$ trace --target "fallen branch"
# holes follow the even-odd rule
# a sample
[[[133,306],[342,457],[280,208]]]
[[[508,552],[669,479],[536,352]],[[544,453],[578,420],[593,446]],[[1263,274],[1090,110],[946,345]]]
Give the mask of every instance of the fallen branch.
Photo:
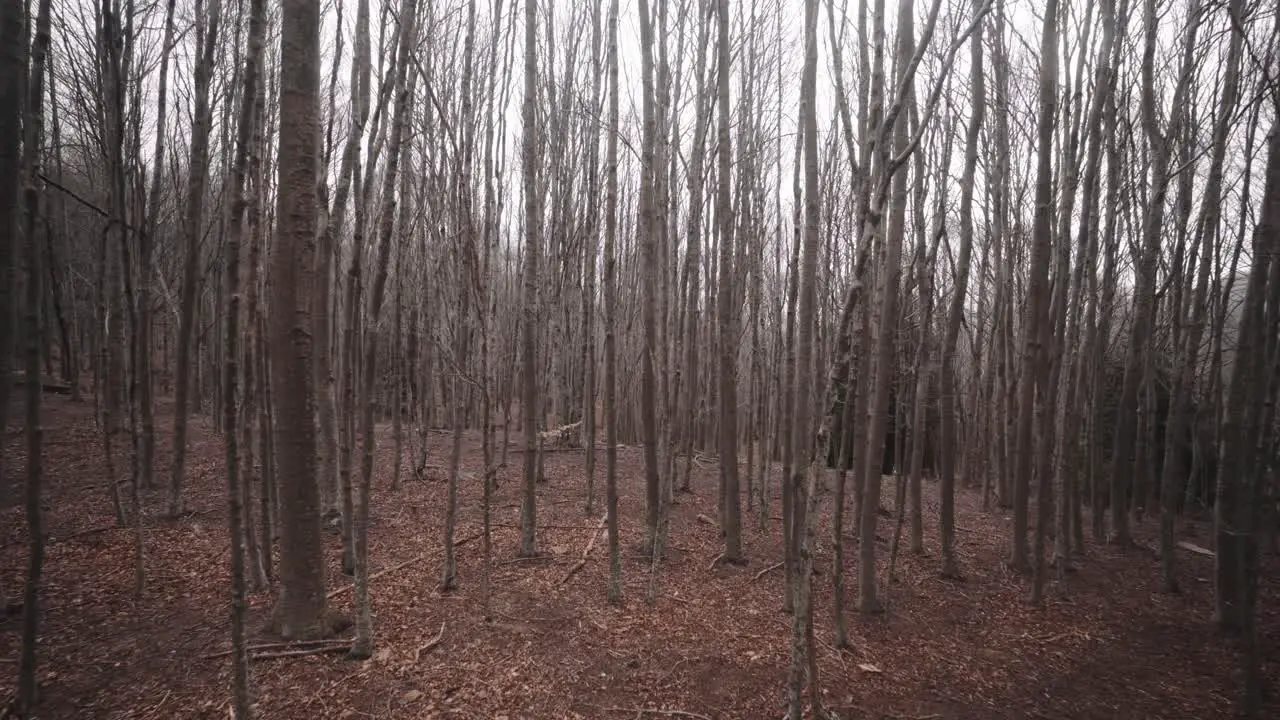
[[[330,638],[328,639],[288,641],[262,644],[250,646],[245,649],[247,653],[264,650],[295,649],[313,646],[327,646],[348,645],[353,641],[349,638]],[[230,656],[233,650],[227,650],[204,655],[200,659],[216,659]]]
[[[397,571],[422,560],[427,557],[427,552],[409,559],[401,563],[377,572],[368,577],[367,582],[381,577],[389,573]],[[329,592],[326,599],[331,599],[350,591],[354,588],[354,583]]]
[[[558,584],[563,585],[585,566],[588,557],[607,520],[607,514],[601,516],[601,519],[591,534],[589,541],[583,551],[580,560],[574,564]]]
[[[718,523],[707,515],[699,513],[696,517],[697,520],[705,524],[713,525],[717,525]]]
[[[611,712],[619,712],[634,713],[638,715],[647,714],[696,718],[699,720],[712,720],[708,716],[693,712],[675,709],[665,709],[634,707],[630,708],[616,707],[601,708]]]
[[[1187,541],[1177,541],[1177,547],[1198,554],[1209,557],[1214,557],[1215,555],[1214,551]]]
[[[60,543],[68,542],[85,536],[97,534],[121,527],[121,525],[113,524],[81,530],[61,538],[53,538],[51,542]]]
[[[759,579],[771,571],[781,567],[784,563],[780,561],[769,566],[757,572],[753,578],[753,582]]]
[[[377,572],[369,576],[367,580],[371,581],[393,572],[397,571],[422,560],[428,556],[428,553],[424,553],[407,560],[399,564]],[[327,595],[327,599],[331,599],[350,591],[354,588],[354,583],[332,591]],[[482,533],[477,533],[454,541],[454,547],[459,547],[477,538],[482,537]]]
[[[324,646],[306,649],[264,653],[249,656],[249,661],[290,657],[295,657],[348,651],[350,648],[350,643],[345,643],[340,645]]]
[[[724,558],[725,553],[721,552],[712,559],[707,568],[707,571],[714,569],[717,564]]]
[[[416,649],[413,658],[413,664],[417,663],[421,654],[430,652],[441,643],[445,626],[445,621],[442,621],[440,629],[436,636],[426,644]]]

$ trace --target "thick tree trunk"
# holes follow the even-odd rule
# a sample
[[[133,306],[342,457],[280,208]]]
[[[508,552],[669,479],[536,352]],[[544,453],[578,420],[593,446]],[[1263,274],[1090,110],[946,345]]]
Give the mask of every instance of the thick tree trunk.
[[[287,639],[321,637],[330,631],[326,608],[326,597],[316,469],[315,405],[312,334],[312,310],[316,240],[320,42],[320,5],[318,0],[284,0],[282,9],[279,99],[280,131],[278,154],[277,232],[271,255],[270,366],[275,400],[274,437],[279,473],[281,514],[280,593],[273,619],[277,632]]]

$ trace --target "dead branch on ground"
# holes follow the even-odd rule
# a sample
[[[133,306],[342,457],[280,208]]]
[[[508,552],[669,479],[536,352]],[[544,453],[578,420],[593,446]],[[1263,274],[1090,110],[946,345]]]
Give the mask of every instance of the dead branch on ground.
[[[578,562],[574,564],[558,584],[563,585],[585,566],[588,557],[607,520],[607,514],[602,516],[598,524],[591,534],[589,541],[584,549]]]
[[[434,638],[424,645],[415,650],[412,663],[416,664],[422,654],[430,652],[441,643],[445,626],[445,621],[442,621],[440,629]]]

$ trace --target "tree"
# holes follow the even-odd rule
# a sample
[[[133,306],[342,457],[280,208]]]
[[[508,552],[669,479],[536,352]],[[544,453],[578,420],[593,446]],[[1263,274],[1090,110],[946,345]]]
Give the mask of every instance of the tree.
[[[1025,336],[1019,407],[1018,461],[1019,475],[1015,492],[1015,534],[1010,564],[1017,570],[1025,566],[1027,510],[1027,492],[1033,470],[1038,483],[1038,512],[1035,533],[1035,575],[1031,598],[1032,603],[1041,603],[1044,583],[1044,546],[1047,527],[1051,520],[1051,479],[1048,460],[1051,456],[1053,393],[1049,387],[1053,329],[1050,317],[1049,270],[1053,246],[1052,223],[1054,213],[1052,160],[1057,96],[1058,58],[1058,1],[1048,0],[1042,26],[1037,125],[1038,144],[1029,293],[1023,324]],[[1033,420],[1039,428],[1038,442],[1033,446],[1031,427]],[[1059,275],[1056,279],[1059,293],[1066,278]]]
[[[606,496],[610,574],[607,594],[610,603],[621,602],[621,577],[617,504],[617,444],[618,440],[616,327],[617,323],[617,288],[615,251],[617,227],[619,104],[618,69],[618,0],[610,0],[607,33],[608,37],[607,60],[609,87],[606,154],[605,197],[604,281],[604,397],[603,401],[606,454]]]
[[[200,281],[200,246],[206,185],[209,169],[209,138],[212,122],[212,111],[209,98],[217,53],[221,0],[211,0],[206,14],[202,8],[203,0],[196,0],[196,36],[200,54],[194,69],[194,103],[186,204],[184,210],[184,235],[186,243],[183,275],[174,415],[173,457],[167,505],[168,513],[175,517],[182,512],[181,491],[185,469],[188,418],[191,387],[192,351],[191,346],[195,332],[197,295]]]
[[[248,604],[246,595],[244,553],[240,549],[247,535],[253,535],[252,525],[246,527],[243,503],[246,496],[242,483],[248,483],[248,475],[241,477],[237,431],[237,383],[240,335],[240,249],[248,204],[246,189],[257,109],[266,20],[265,0],[253,0],[250,7],[248,46],[241,80],[243,84],[237,118],[235,155],[232,171],[232,205],[227,232],[227,311],[223,384],[225,421],[228,429],[225,446],[228,502],[228,520],[231,545],[231,622],[233,711],[236,720],[249,720],[252,716],[246,644],[246,619]]]
[[[18,305],[14,280],[19,243],[20,193],[23,178],[21,147],[18,142],[0,143],[0,433],[7,429],[9,398],[13,376],[10,368],[14,354],[16,311]],[[23,78],[26,71],[27,56],[23,38],[26,12],[25,5],[21,0],[6,0],[0,7],[0,42],[4,49],[0,59],[0,137],[13,138],[21,133]],[[0,479],[0,506],[7,502],[7,482]],[[4,478],[4,462],[0,459],[0,478]]]
[[[276,403],[274,441],[276,451],[281,512],[280,565],[280,593],[272,620],[276,630],[287,639],[306,639],[329,633],[327,611],[316,468],[313,356],[311,311],[316,238],[320,43],[320,3],[316,0],[283,0],[282,11],[279,92],[280,133],[278,149],[277,233],[270,260],[271,317],[271,378]]]
[[[724,512],[725,562],[742,563],[741,532],[741,512],[738,474],[736,364],[738,338],[733,249],[734,218],[730,205],[731,159],[729,104],[729,82],[730,64],[728,0],[718,0],[717,81],[718,115],[718,187],[716,207],[719,235],[717,318],[719,324],[718,361],[719,434],[718,443]]]
[[[393,79],[396,95],[388,142],[386,167],[383,176],[382,201],[377,250],[377,264],[368,308],[369,320],[365,327],[362,391],[364,402],[362,410],[362,453],[361,480],[354,520],[355,590],[357,605],[356,638],[350,652],[351,657],[361,659],[371,657],[373,652],[372,614],[368,588],[368,517],[376,438],[374,422],[373,401],[379,358],[376,333],[384,304],[397,202],[396,185],[415,77],[410,58],[416,35],[416,0],[402,0],[399,10],[397,53]],[[354,251],[358,253],[363,250],[357,246]]]
[[[156,102],[157,114],[150,187],[148,195],[146,225],[138,235],[139,263],[139,282],[136,343],[140,350],[137,356],[138,364],[134,371],[140,378],[141,452],[141,482],[145,488],[153,486],[154,426],[154,382],[152,368],[152,264],[159,220],[167,127],[167,109],[170,50],[174,43],[175,24],[174,19],[176,0],[167,0],[166,5]]]
[[[979,22],[970,40],[970,87],[972,112],[968,121],[961,191],[959,226],[960,243],[955,283],[949,307],[940,355],[940,394],[941,440],[939,450],[940,482],[939,487],[940,499],[941,572],[944,577],[957,577],[960,572],[956,562],[954,549],[955,457],[958,451],[956,418],[956,395],[958,391],[955,376],[956,345],[963,316],[972,254],[973,234],[973,197],[979,144],[985,115],[986,101],[982,45],[982,28]],[[982,0],[974,0],[975,17],[984,12]]]
[[[17,709],[19,717],[33,717],[38,700],[37,667],[37,644],[39,640],[40,590],[45,544],[42,513],[43,437],[41,406],[40,358],[41,354],[43,283],[37,230],[41,207],[39,151],[43,141],[44,64],[50,41],[50,0],[40,0],[35,25],[35,35],[30,50],[30,68],[25,85],[26,94],[21,163],[20,168],[23,194],[25,257],[27,271],[23,329],[25,338],[24,357],[26,408],[25,427],[27,458],[25,509],[30,545],[24,593],[18,687]],[[0,21],[13,19],[0,14]]]
[[[521,534],[520,556],[525,557],[536,555],[536,495],[539,415],[536,354],[537,350],[539,265],[541,224],[540,193],[538,187],[537,62],[537,0],[525,0],[525,25],[522,163],[525,247],[524,252],[521,343],[522,379],[521,411],[525,444],[524,463],[524,491],[521,510]]]
[[[1217,118],[1214,126],[1210,162],[1198,232],[1199,265],[1186,333],[1177,355],[1165,432],[1167,438],[1180,438],[1187,432],[1196,364],[1205,325],[1211,266],[1210,254],[1219,236],[1224,166],[1231,121],[1238,99],[1243,36],[1239,29],[1233,25],[1230,39]],[[1166,440],[1161,495],[1161,573],[1163,590],[1177,593],[1174,532],[1176,506],[1181,484],[1187,470],[1180,461],[1177,444]],[[1233,0],[1227,8],[1233,17],[1241,17],[1244,0]]]
[[[805,59],[802,79],[800,123],[805,154],[804,237],[800,266],[794,269],[799,273],[799,324],[797,329],[795,421],[792,431],[792,469],[783,491],[794,496],[792,528],[798,528],[796,537],[785,537],[783,541],[792,544],[796,575],[789,584],[794,596],[791,635],[791,661],[789,671],[789,716],[791,720],[802,718],[801,689],[806,672],[809,677],[809,696],[813,717],[823,717],[812,637],[811,576],[812,560],[809,536],[812,532],[812,513],[816,508],[816,463],[825,461],[825,457],[814,459],[814,437],[810,428],[814,374],[813,367],[818,246],[819,242],[820,200],[818,193],[818,153],[816,111],[817,37],[817,0],[807,0],[805,7]],[[800,489],[806,474],[810,479],[806,493]],[[727,50],[722,50],[721,63],[727,58]]]
[[[882,451],[885,442],[891,389],[895,382],[894,352],[897,339],[899,290],[902,271],[901,260],[907,196],[906,173],[885,173],[893,186],[876,314],[876,338],[873,351],[875,384],[871,390],[864,471],[865,495],[862,508],[862,535],[860,543],[859,610],[864,613],[875,613],[882,609],[877,597],[875,573],[875,528],[880,499]],[[915,52],[913,1],[900,5],[898,22],[897,79],[903,100],[913,93],[913,69],[908,60]],[[886,120],[884,127],[893,127],[892,155],[901,156],[908,148],[907,119],[900,111],[892,124]],[[892,151],[886,143],[880,146],[880,167],[887,172]]]

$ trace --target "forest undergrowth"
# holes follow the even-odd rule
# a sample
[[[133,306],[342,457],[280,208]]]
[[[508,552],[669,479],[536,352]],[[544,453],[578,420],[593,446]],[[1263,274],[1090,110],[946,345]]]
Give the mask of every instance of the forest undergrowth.
[[[745,567],[714,562],[723,545],[714,519],[717,469],[710,458],[695,463],[692,494],[679,494],[652,605],[648,560],[636,554],[645,533],[643,459],[634,446],[619,451],[620,524],[624,587],[620,606],[606,603],[607,557],[600,520],[604,502],[586,516],[581,451],[548,453],[545,482],[538,486],[540,557],[519,559],[519,454],[513,447],[494,498],[490,620],[483,619],[479,435],[465,438],[457,535],[458,590],[438,593],[448,434],[432,432],[426,480],[408,479],[399,491],[389,491],[392,463],[388,428],[386,442],[379,442],[370,525],[371,590],[378,643],[373,658],[359,663],[343,659],[342,646],[280,647],[262,633],[274,597],[259,592],[250,596],[251,647],[252,680],[258,717],[283,720],[329,718],[772,718],[785,714],[790,618],[784,612],[776,486],[768,533],[757,532],[754,509],[744,527]],[[1030,580],[1005,569],[1010,517],[982,511],[976,490],[957,494],[958,557],[965,579],[946,581],[939,576],[936,483],[929,480],[925,492],[925,556],[902,552],[883,616],[849,614],[851,649],[833,647],[828,501],[819,521],[814,603],[818,660],[828,709],[847,719],[945,720],[968,718],[1229,718],[1240,684],[1236,651],[1216,636],[1211,621],[1213,559],[1188,550],[1179,559],[1183,594],[1160,594],[1155,518],[1136,525],[1137,547],[1128,550],[1091,542],[1063,583],[1053,580],[1043,608],[1027,603]],[[223,718],[228,716],[228,543],[222,442],[206,416],[194,419],[188,462],[187,516],[164,520],[156,489],[145,524],[148,581],[144,598],[133,598],[133,531],[115,527],[91,405],[46,397],[46,549],[40,674],[41,718]],[[1280,561],[1264,556],[1257,618],[1270,686],[1280,686]],[[22,584],[26,542],[20,507],[2,509],[0,585],[14,590]],[[8,706],[17,673],[20,614],[9,608],[0,625],[0,707]],[[336,532],[325,535],[330,603],[352,614],[351,580],[340,572],[341,540]],[[6,482],[17,483],[24,471],[22,433],[15,429],[4,437]],[[885,478],[879,538],[886,552],[894,531],[892,478]],[[1207,546],[1210,527],[1190,523],[1179,532],[1188,543]],[[157,443],[156,477],[168,476],[168,438]],[[170,406],[158,407],[161,435],[172,427]],[[584,567],[570,573],[590,544]]]

